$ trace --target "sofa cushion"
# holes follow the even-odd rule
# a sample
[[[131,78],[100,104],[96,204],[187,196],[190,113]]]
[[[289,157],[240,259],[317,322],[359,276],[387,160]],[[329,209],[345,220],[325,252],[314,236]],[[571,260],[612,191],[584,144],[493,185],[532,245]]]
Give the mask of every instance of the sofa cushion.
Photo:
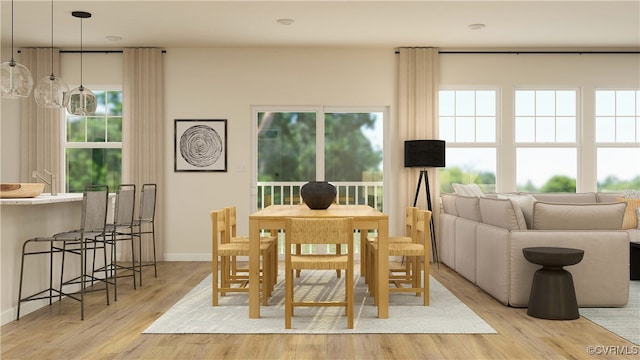
[[[624,214],[626,207],[626,203],[608,203],[574,204],[552,203],[540,201],[536,201],[534,205],[533,222],[532,229],[537,230],[620,230]]]
[[[458,197],[454,194],[442,193],[440,196],[442,203],[444,212],[448,214],[457,215],[458,215],[456,207],[456,197]]]
[[[481,217],[479,205],[479,199],[481,198],[470,196],[456,196],[456,208],[459,216],[463,218],[480,222],[481,221]]]
[[[479,203],[480,211],[483,223],[499,227],[510,230],[526,230],[527,228],[526,222],[520,207],[509,199],[480,198]]]
[[[520,208],[524,217],[526,224],[527,229],[532,229],[533,213],[533,206],[536,200],[532,195],[527,194],[523,195],[511,194],[498,194],[498,198],[503,199],[509,199],[513,203]]]
[[[536,200],[540,201],[562,203],[597,203],[597,198],[596,193],[592,192],[588,192],[586,193],[532,193]]]
[[[624,193],[618,192],[598,192],[597,195],[597,202],[602,203],[611,202],[615,202],[620,201],[616,199],[623,196],[624,198]]]

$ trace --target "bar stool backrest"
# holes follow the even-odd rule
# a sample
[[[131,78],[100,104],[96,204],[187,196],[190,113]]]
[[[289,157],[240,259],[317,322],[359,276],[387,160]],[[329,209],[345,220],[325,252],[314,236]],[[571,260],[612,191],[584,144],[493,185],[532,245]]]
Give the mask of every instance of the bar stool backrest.
[[[108,185],[90,185],[85,188],[83,195],[82,216],[81,227],[84,232],[95,232],[104,233],[106,225],[108,202]]]
[[[116,193],[116,198],[114,216],[114,224],[117,226],[129,226],[133,223],[135,203],[135,198],[136,188],[134,184],[120,184]]]
[[[141,205],[139,211],[139,218],[141,222],[154,222],[156,204],[157,186],[156,184],[143,184],[141,192]]]

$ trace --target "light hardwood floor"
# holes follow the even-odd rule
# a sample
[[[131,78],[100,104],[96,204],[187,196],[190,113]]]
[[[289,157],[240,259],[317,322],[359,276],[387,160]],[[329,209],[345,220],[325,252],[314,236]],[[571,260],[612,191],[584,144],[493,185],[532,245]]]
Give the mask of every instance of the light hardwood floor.
[[[79,303],[68,299],[37,311],[1,327],[1,360],[16,359],[608,359],[639,358],[632,356],[597,356],[588,354],[588,346],[607,346],[632,349],[635,345],[582,318],[572,321],[556,321],[536,319],[526,315],[526,309],[509,308],[501,304],[442,264],[438,266],[432,265],[430,273],[494,328],[499,334],[461,335],[430,335],[418,334],[378,335],[374,334],[354,335],[142,335],[142,331],[209,274],[211,264],[207,262],[162,262],[158,268],[159,278],[153,278],[152,272],[144,272],[144,287],[133,290],[130,279],[119,281],[118,301],[106,307],[103,294],[89,294],[84,321],[79,321]]]

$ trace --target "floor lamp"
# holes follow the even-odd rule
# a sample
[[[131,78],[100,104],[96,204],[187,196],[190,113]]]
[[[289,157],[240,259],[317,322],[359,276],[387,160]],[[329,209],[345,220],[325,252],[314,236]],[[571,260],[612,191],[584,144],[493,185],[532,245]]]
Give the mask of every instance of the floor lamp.
[[[427,205],[428,210],[433,212],[428,176],[427,168],[434,167],[445,167],[445,141],[441,140],[411,140],[405,141],[404,150],[404,167],[419,167],[421,168],[416,190],[413,207],[416,207],[423,177],[425,182]],[[430,220],[430,234],[432,251],[434,262],[439,263],[439,259],[435,235],[434,218],[433,213]]]

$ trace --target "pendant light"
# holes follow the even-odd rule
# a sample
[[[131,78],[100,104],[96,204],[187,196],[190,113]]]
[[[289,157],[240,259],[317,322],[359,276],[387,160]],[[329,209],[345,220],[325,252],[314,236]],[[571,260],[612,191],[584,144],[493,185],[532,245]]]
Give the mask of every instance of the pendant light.
[[[80,19],[80,86],[70,91],[68,98],[68,102],[66,106],[67,110],[70,114],[82,116],[95,114],[97,104],[96,97],[92,91],[83,86],[82,77],[83,54],[82,39],[82,20],[91,17],[91,13],[80,11],[73,11],[72,15]]]
[[[53,0],[51,2],[51,74],[40,79],[35,88],[34,89],[34,97],[37,104],[46,108],[61,108],[65,107],[65,99],[66,95],[69,91],[68,85],[61,78],[54,76],[54,15]]]
[[[13,29],[14,25],[14,20],[13,13],[14,3],[13,0],[11,2],[11,61],[0,64],[1,93],[3,98],[14,99],[25,98],[29,96],[33,87],[33,78],[30,71],[24,66],[16,62],[14,58],[14,33]]]

